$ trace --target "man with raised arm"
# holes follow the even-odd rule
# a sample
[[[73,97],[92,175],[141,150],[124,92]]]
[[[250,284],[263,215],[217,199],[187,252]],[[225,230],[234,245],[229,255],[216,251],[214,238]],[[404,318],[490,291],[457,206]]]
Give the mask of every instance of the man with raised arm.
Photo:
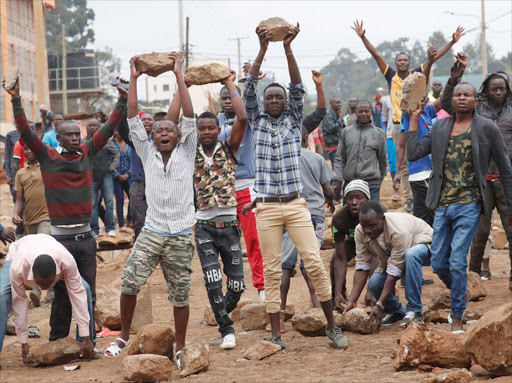
[[[326,114],[321,127],[325,143],[327,153],[332,167],[333,165],[343,125],[343,114],[341,110],[342,106],[342,102],[340,98],[331,98],[329,102],[330,103],[330,107]]]
[[[500,216],[508,241],[512,244],[512,229],[507,224],[509,213],[502,179],[495,163],[491,162],[486,177],[486,186],[483,198],[488,209],[486,214],[481,216],[479,222],[471,248],[470,270],[480,274],[483,280],[490,279],[489,260],[484,258],[484,250],[490,233],[492,214],[495,207]],[[482,84],[478,96],[479,103],[475,107],[476,113],[487,119],[496,123],[508,149],[509,158],[512,158],[512,93],[507,75],[502,72],[498,72],[488,75]],[[467,65],[467,56],[463,53],[457,53],[457,63],[452,67],[451,74],[441,98],[442,107],[450,114],[453,110],[452,100],[454,88],[461,79]],[[509,256],[511,264],[509,284],[510,291],[512,291],[512,249],[509,249]]]
[[[263,272],[263,262],[257,234],[256,223],[254,212],[250,212],[246,215],[241,214],[243,206],[248,203],[254,198],[255,162],[253,135],[251,129],[246,129],[238,151],[236,156],[237,164],[236,168],[235,185],[237,205],[237,219],[245,241],[248,261],[252,272],[252,284],[257,290],[260,303],[265,303],[264,277]],[[219,122],[220,129],[220,133],[218,137],[220,141],[226,140],[230,137],[234,125],[237,120],[237,115],[234,109],[233,99],[231,97],[232,94],[225,85],[220,91],[220,103],[222,111],[217,117]],[[244,63],[243,71],[246,75],[250,67],[250,63]],[[236,92],[241,92],[239,88],[235,86]],[[212,113],[215,114],[213,109]]]
[[[235,72],[231,71],[233,76],[221,82],[230,96],[230,104],[237,117],[232,126],[229,138],[218,142],[220,130],[218,117],[209,111],[202,113],[197,120],[197,128],[199,145],[196,151],[194,181],[197,211],[196,215],[195,236],[196,246],[204,275],[204,281],[210,303],[223,341],[220,347],[224,349],[233,349],[236,345],[236,341],[233,321],[229,315],[235,309],[244,289],[243,259],[237,217],[237,206],[235,182],[235,173],[237,165],[237,154],[244,136],[247,123],[247,116],[241,97],[234,84]],[[223,275],[219,259],[219,253],[222,260],[223,270],[227,278],[227,290],[223,295],[222,286]]]
[[[301,76],[291,48],[291,43],[299,32],[299,25],[291,27],[289,33],[284,39],[283,44],[290,74],[289,99],[287,104],[286,97],[286,90],[282,85],[275,83],[268,85],[264,91],[264,104],[262,108],[257,88],[259,71],[269,44],[271,35],[265,27],[257,27],[256,31],[260,44],[260,50],[250,69],[249,76],[244,84],[244,97],[247,114],[255,140],[256,174],[255,186],[257,207],[256,215],[258,235],[264,263],[266,298],[266,306],[272,327],[272,337],[268,340],[284,348],[285,345],[281,338],[279,319],[280,301],[281,260],[282,229],[286,228],[299,253],[312,280],[328,322],[326,334],[334,343],[337,348],[348,348],[348,339],[336,325],[334,320],[331,302],[331,288],[316,243],[315,234],[306,202],[301,194],[300,159],[304,88],[301,81]]]
[[[396,70],[390,67],[376,49],[365,36],[365,29],[363,29],[363,21],[356,20],[352,28],[361,39],[365,47],[374,58],[382,74],[385,78],[388,84],[393,113],[393,132],[392,132],[395,148],[398,148],[399,126],[401,119],[401,113],[400,105],[402,94],[402,81],[414,72],[427,72],[424,67],[427,63],[427,61],[419,67],[415,68],[410,72],[410,61],[409,57],[406,53],[402,52],[396,56],[395,61]],[[407,158],[405,156],[401,164],[396,163],[397,168],[396,172],[400,172],[402,185],[407,202],[405,210],[412,211],[413,207],[413,196],[408,179],[408,173],[406,163]],[[458,27],[452,36],[452,40],[438,50],[433,62],[435,62],[447,53],[451,48],[465,33],[463,27]]]
[[[417,126],[421,108],[411,114],[409,129],[406,133],[407,153],[409,160],[415,161],[429,154],[432,158],[432,172],[426,199],[426,206],[435,211],[431,252],[431,263],[434,271],[451,291],[452,332],[462,332],[462,317],[466,307],[467,269],[467,254],[481,215],[487,213],[492,207],[484,197],[487,171],[492,160],[497,165],[509,211],[508,226],[512,226],[512,169],[507,148],[496,123],[474,112],[477,99],[476,89],[470,83],[460,82],[453,90],[452,104],[456,112],[455,116],[443,118],[434,123],[433,128],[418,141]]]
[[[168,288],[168,300],[173,306],[176,337],[176,361],[179,368],[181,350],[184,346],[189,315],[189,300],[191,264],[194,252],[191,227],[195,224],[194,194],[193,185],[194,163],[197,146],[197,132],[191,100],[181,72],[184,57],[174,52],[169,55],[175,62],[174,69],[182,102],[184,116],[181,123],[182,138],[180,142],[178,128],[169,118],[154,123],[152,133],[153,141],[149,140],[146,130],[137,112],[138,103],[136,81],[141,74],[134,65],[139,56],[135,56],[130,60],[131,72],[128,106],[128,121],[131,140],[142,162],[146,181],[146,194],[148,208],[144,226],[133,248],[122,273],[120,306],[121,312],[121,334],[105,352],[105,356],[116,357],[129,345],[129,332],[140,289],[151,275],[157,265],[161,263]]]
[[[65,247],[74,257],[81,275],[91,288],[93,307],[96,299],[95,289],[96,279],[96,242],[92,234],[90,226],[92,207],[92,176],[93,158],[107,143],[126,110],[127,91],[118,84],[117,86],[120,96],[115,108],[106,123],[96,132],[92,138],[80,144],[81,131],[76,121],[66,121],[59,125],[57,138],[59,145],[53,149],[42,143],[41,139],[30,128],[22,105],[18,80],[14,87],[7,91],[11,96],[16,124],[22,138],[39,162],[45,190],[45,194],[51,225],[51,235]],[[71,305],[64,281],[58,281],[54,287],[54,299],[52,304],[50,322],[50,341],[68,336],[71,322]]]

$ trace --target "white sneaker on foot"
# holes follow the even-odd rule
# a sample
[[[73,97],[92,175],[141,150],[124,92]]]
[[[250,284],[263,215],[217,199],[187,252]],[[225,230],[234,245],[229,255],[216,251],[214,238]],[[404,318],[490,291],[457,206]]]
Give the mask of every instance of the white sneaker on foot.
[[[264,304],[266,299],[265,294],[265,290],[263,289],[259,290],[258,291],[259,300],[260,304]]]
[[[231,349],[235,348],[236,344],[236,341],[235,334],[229,334],[225,336],[224,335],[223,341],[220,347],[223,349]]]
[[[109,231],[107,234],[109,237],[116,237],[116,231],[114,230]]]

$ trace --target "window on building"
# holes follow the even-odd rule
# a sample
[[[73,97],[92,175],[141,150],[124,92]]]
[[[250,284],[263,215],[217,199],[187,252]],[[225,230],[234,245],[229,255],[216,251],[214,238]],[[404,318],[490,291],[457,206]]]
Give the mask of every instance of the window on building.
[[[163,91],[169,91],[170,88],[168,84],[164,84],[163,87]]]

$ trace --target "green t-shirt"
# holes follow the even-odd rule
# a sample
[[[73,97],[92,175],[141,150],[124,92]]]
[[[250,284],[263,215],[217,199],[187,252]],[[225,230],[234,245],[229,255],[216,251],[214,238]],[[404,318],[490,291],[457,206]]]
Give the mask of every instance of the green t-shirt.
[[[472,125],[465,132],[457,136],[450,136],[445,158],[444,161],[444,174],[439,203],[438,207],[443,207],[455,204],[460,204],[476,202],[481,202],[481,195],[475,175],[475,171],[473,161],[471,135]]]

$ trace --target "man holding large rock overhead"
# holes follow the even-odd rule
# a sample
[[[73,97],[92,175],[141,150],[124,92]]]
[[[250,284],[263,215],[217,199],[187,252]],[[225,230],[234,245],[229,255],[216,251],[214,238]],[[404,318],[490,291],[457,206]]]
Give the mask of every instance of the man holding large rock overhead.
[[[257,193],[256,201],[257,205],[256,215],[258,235],[264,263],[266,298],[266,306],[272,327],[272,336],[269,341],[279,345],[284,349],[285,345],[281,338],[279,321],[280,301],[281,261],[282,229],[286,228],[300,255],[313,282],[327,320],[326,334],[339,349],[348,347],[348,339],[336,325],[333,315],[331,300],[331,288],[316,243],[315,234],[307,204],[301,194],[302,188],[300,173],[301,130],[303,117],[303,99],[304,89],[298,67],[290,45],[299,32],[299,25],[289,27],[289,32],[284,38],[283,43],[291,80],[289,87],[289,99],[287,104],[286,97],[286,89],[278,83],[272,83],[265,88],[262,109],[257,88],[260,69],[270,41],[273,39],[272,30],[260,25],[256,29],[261,49],[252,65],[243,91],[246,109],[251,129],[254,133],[256,165],[256,176],[254,189]]]

